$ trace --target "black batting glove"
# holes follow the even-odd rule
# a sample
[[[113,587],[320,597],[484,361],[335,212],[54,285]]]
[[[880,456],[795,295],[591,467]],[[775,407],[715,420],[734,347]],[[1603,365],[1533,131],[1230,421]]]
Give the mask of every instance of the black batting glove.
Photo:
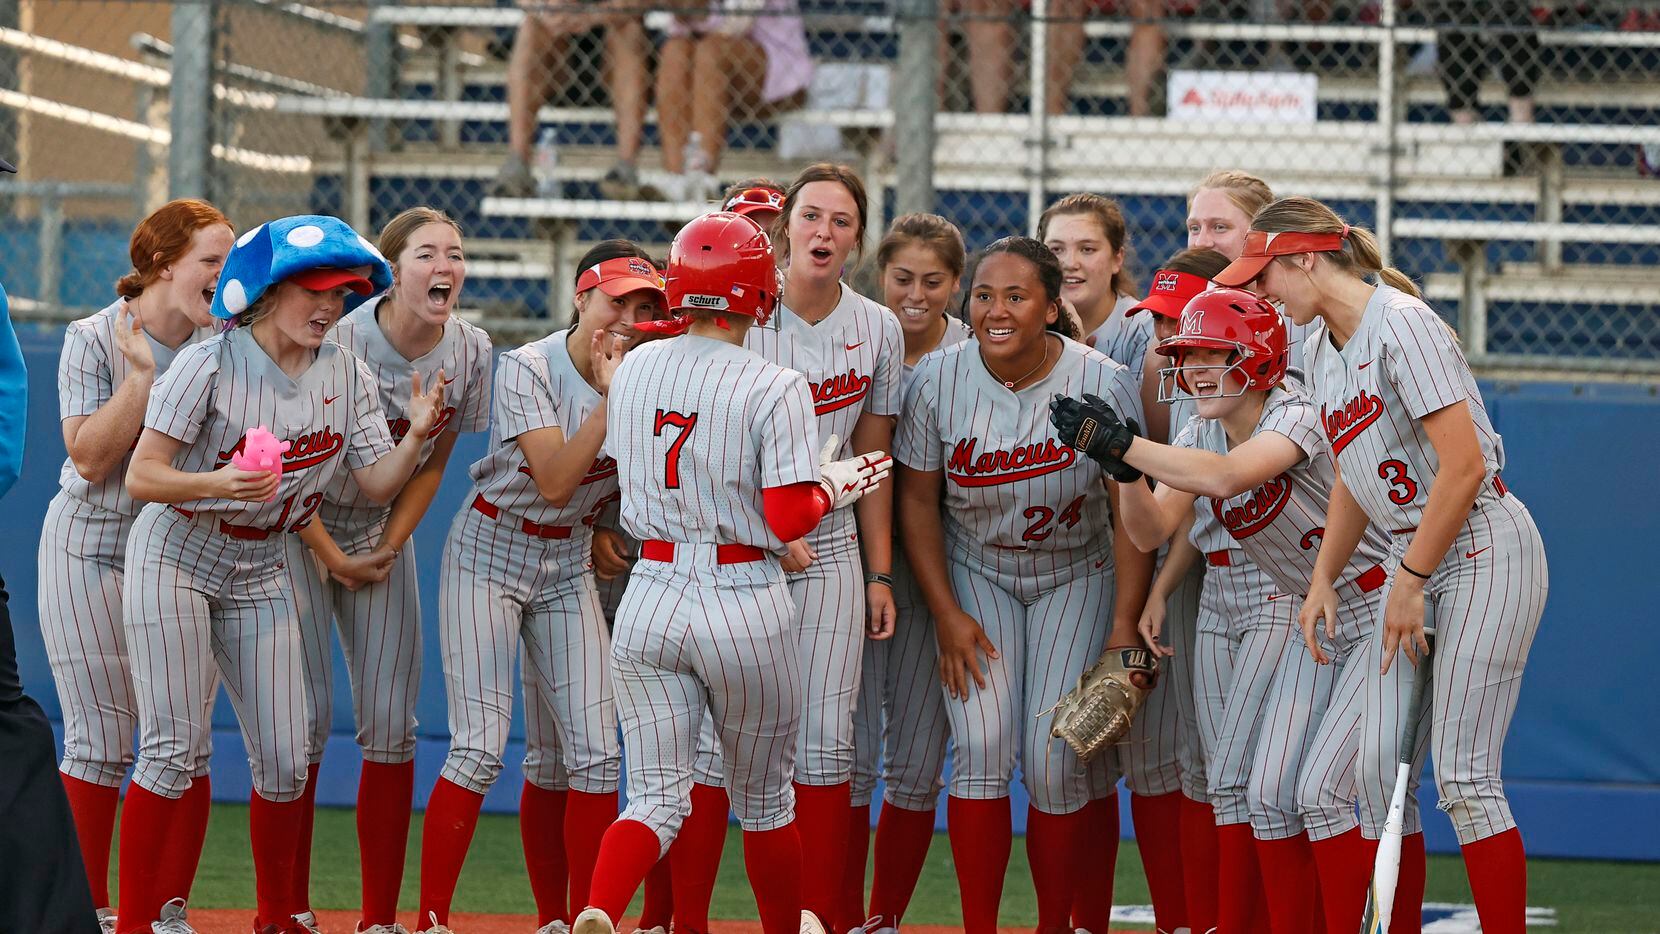
[[[1108,401],[1087,393],[1082,400],[1058,396],[1050,401],[1050,420],[1058,432],[1061,442],[1094,459],[1107,474],[1122,483],[1134,482],[1142,478],[1142,473],[1121,459],[1141,430],[1134,419],[1121,420]]]

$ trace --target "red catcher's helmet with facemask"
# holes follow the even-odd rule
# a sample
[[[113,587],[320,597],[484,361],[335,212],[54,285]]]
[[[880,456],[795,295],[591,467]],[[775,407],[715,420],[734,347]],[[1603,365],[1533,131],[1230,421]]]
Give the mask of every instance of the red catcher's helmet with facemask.
[[[1288,333],[1282,317],[1274,307],[1251,292],[1234,288],[1219,288],[1196,295],[1181,309],[1179,333],[1158,344],[1156,351],[1171,358],[1175,365],[1161,370],[1160,401],[1169,402],[1165,390],[1172,383],[1191,394],[1186,374],[1201,368],[1185,364],[1187,351],[1197,349],[1218,349],[1232,352],[1227,369],[1219,380],[1217,396],[1241,395],[1248,390],[1268,390],[1281,383],[1288,366]],[[1229,391],[1227,376],[1237,373],[1240,385],[1237,391]]]
[[[772,316],[780,301],[781,285],[772,245],[760,226],[747,217],[731,212],[710,212],[691,221],[678,232],[671,246],[665,272],[667,303],[675,318],[664,322],[641,322],[637,329],[673,334],[683,333],[690,324],[694,310],[719,311],[749,316],[763,326]]]

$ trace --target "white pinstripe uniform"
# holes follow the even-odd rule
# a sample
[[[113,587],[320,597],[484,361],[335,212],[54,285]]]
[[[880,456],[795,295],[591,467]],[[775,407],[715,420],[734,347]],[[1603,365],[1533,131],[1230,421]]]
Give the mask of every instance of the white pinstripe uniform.
[[[1172,592],[1166,604],[1165,640],[1177,653],[1161,660],[1160,686],[1174,701],[1177,713],[1177,758],[1180,790],[1190,801],[1209,802],[1203,742],[1198,711],[1195,705],[1195,669],[1196,631],[1205,566],[1201,558]],[[1182,393],[1170,404],[1168,443],[1174,443],[1181,430],[1196,413],[1193,400]],[[1132,770],[1127,777],[1133,791],[1141,792],[1135,785],[1139,780]]]
[[[1369,527],[1338,582],[1340,627],[1327,648],[1334,664],[1319,666],[1295,642],[1282,653],[1258,732],[1246,795],[1255,837],[1267,840],[1295,836],[1305,830],[1305,818],[1299,812],[1297,784],[1306,764],[1342,782],[1347,795],[1337,795],[1306,817],[1322,839],[1355,826],[1353,769],[1362,684],[1365,676],[1364,653],[1357,651],[1373,633],[1378,592],[1388,579],[1386,536]],[[1276,433],[1294,442],[1305,459],[1274,479],[1223,501],[1200,496],[1196,501],[1238,543],[1246,558],[1275,582],[1282,601],[1305,595],[1318,550],[1336,470],[1313,404],[1294,375],[1268,394],[1254,434]],[[1221,422],[1197,418],[1182,435],[1180,444],[1225,455],[1230,448]],[[1323,742],[1328,749],[1325,762],[1317,762],[1312,751]]]
[[[608,409],[608,442],[619,463],[624,529],[644,544],[617,615],[612,653],[625,743],[629,749],[627,807],[618,819],[641,821],[657,832],[666,852],[688,811],[701,723],[713,720],[733,811],[746,831],[765,831],[785,826],[795,818],[792,782],[804,692],[794,601],[776,557],[786,550],[762,514],[761,490],[819,480],[818,431],[807,379],[742,348],[694,335],[684,335],[631,350],[613,378]],[[653,540],[673,551],[667,556],[650,551]]]
[[[1137,394],[1127,369],[1080,344],[1062,338],[1062,354],[1049,375],[1016,393],[988,373],[974,339],[925,357],[915,369],[896,443],[896,459],[914,470],[944,472],[946,562],[954,594],[963,611],[980,623],[1001,657],[988,661],[988,688],[972,688],[965,702],[945,702],[954,742],[950,795],[970,800],[1007,797],[1017,759],[1033,805],[1046,814],[1078,812],[1090,798],[1089,782],[1074,752],[1049,734],[1053,714],[1039,715],[1064,693],[1104,649],[1109,629],[1115,582],[1108,491],[1098,464],[1054,440],[1047,402],[1054,396],[1092,393],[1134,412]]]
[[[297,536],[289,539],[289,567],[293,574],[305,648],[308,700],[312,714],[309,761],[320,762],[330,730],[334,705],[329,622],[336,621],[349,672],[358,742],[367,762],[406,763],[415,755],[414,716],[421,671],[421,619],[413,543],[406,543],[386,580],[351,590],[328,577]],[[483,330],[452,316],[436,346],[415,361],[406,360],[390,343],[375,316],[381,297],[369,300],[339,322],[330,337],[365,362],[377,379],[379,396],[394,441],[401,441],[408,429],[407,407],[412,392],[412,373],[420,371],[425,388],[433,385],[441,368],[446,374],[446,402],[420,454],[424,464],[442,431],[472,432],[485,430],[489,423],[491,343]],[[392,509],[369,501],[348,472],[340,472],[326,494],[318,519],[348,555],[370,551],[379,544]]]
[[[805,785],[833,785],[851,780],[854,769],[853,715],[860,688],[866,613],[865,586],[854,509],[832,512],[805,540],[819,557],[806,571],[788,576],[791,595],[799,615],[796,621],[805,678],[800,752],[795,780]],[[843,443],[832,459],[852,457],[851,436],[859,415],[898,416],[902,397],[903,334],[891,311],[843,285],[837,306],[818,325],[810,325],[782,304],[775,314],[776,326],[750,328],[745,346],[770,362],[802,373],[808,380],[821,439],[834,434]],[[699,749],[698,781],[718,785],[718,751],[707,728]]]
[[[1462,845],[1515,827],[1499,778],[1503,739],[1516,708],[1523,668],[1549,592],[1544,544],[1526,507],[1507,491],[1499,477],[1504,461],[1502,439],[1492,428],[1473,375],[1452,333],[1427,304],[1389,286],[1379,286],[1367,305],[1359,328],[1340,352],[1332,346],[1323,323],[1315,328],[1306,345],[1314,398],[1346,484],[1373,524],[1394,534],[1390,557],[1398,561],[1409,546],[1438,471],[1438,458],[1418,420],[1452,404],[1467,404],[1488,474],[1470,515],[1446,556],[1433,569],[1425,588],[1435,604],[1436,641],[1431,728],[1421,732],[1433,746],[1440,808],[1448,813]],[[1387,808],[1411,666],[1397,656],[1388,683],[1376,676],[1367,679],[1359,774],[1363,834],[1378,837]],[[1369,672],[1381,667],[1381,626],[1368,667]]]
[[[865,640],[862,678],[854,722],[855,756],[851,801],[855,807],[870,804],[879,770],[885,785],[884,800],[910,810],[933,810],[937,804],[950,729],[939,684],[937,644],[931,615],[906,561],[896,533],[893,551],[895,633],[888,641]],[[965,341],[970,332],[960,319],[947,314],[945,331],[935,352]],[[903,369],[902,384],[908,389],[916,368],[907,364]]]
[[[1127,312],[1139,304],[1139,299],[1129,296],[1119,296],[1111,315],[1084,341],[1094,349],[1127,368],[1135,384],[1139,386],[1143,377],[1144,363],[1148,349],[1154,339],[1152,315],[1146,314],[1131,316]]]
[[[495,375],[494,422],[488,454],[470,467],[474,482],[467,505],[454,518],[445,547],[440,588],[440,632],[452,739],[441,777],[475,793],[484,793],[499,775],[512,715],[513,665],[521,643],[540,698],[525,700],[552,713],[554,731],[571,789],[596,795],[617,789],[620,766],[616,713],[607,658],[609,637],[590,568],[591,525],[617,496],[617,463],[602,451],[565,507],[554,506],[541,496],[515,438],[530,431],[557,427],[570,439],[602,399],[577,370],[567,349],[568,329],[503,354]],[[545,749],[536,754],[542,776],[550,776]]]
[[[339,346],[325,341],[309,368],[295,380],[276,366],[244,326],[183,350],[153,390],[144,424],[185,444],[175,466],[190,473],[211,470],[227,463],[249,429],[263,424],[290,445],[276,499],[262,504],[212,499],[175,507],[150,503],[140,512],[128,541],[123,614],[142,729],[134,780],[157,795],[176,798],[188,788],[198,752],[210,742],[211,723],[204,713],[216,663],[240,721],[257,793],[273,803],[298,798],[305,785],[307,716],[298,614],[286,565],[285,536],[313,519],[336,472],[369,466],[393,448],[372,375],[360,361]]]
[[[67,457],[60,471],[60,491],[48,506],[38,551],[40,624],[63,715],[64,751],[59,770],[73,778],[107,786],[119,785],[132,762],[136,710],[126,637],[121,618],[126,538],[142,505],[129,497],[124,484],[130,453],[97,482],[85,480]],[[58,369],[60,420],[92,415],[107,403],[130,374],[130,366],[116,344],[114,329],[121,299],[95,314],[68,324]],[[165,372],[179,350],[167,347],[145,333],[158,375]],[[209,749],[205,744],[193,753],[192,775],[207,774]],[[211,712],[213,685],[205,693],[204,716]],[[194,333],[187,345],[209,336],[205,329]]]

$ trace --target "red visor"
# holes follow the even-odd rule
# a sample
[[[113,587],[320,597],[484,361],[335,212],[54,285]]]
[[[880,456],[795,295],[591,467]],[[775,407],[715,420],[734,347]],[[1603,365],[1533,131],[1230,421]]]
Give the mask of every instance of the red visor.
[[[314,268],[295,273],[288,277],[288,281],[293,282],[311,291],[321,292],[344,286],[359,295],[369,295],[375,290],[371,281],[354,269],[338,268]]]
[[[598,287],[606,294],[613,297],[619,297],[635,291],[644,290],[653,292],[660,301],[665,302],[663,277],[649,261],[636,257],[616,257],[587,268],[579,275],[575,289],[579,293]]]
[[[746,216],[774,214],[782,213],[784,201],[784,193],[775,189],[764,187],[753,187],[736,193],[723,204],[722,210]]]
[[[1348,234],[1348,226],[1340,233],[1277,232],[1273,233],[1252,230],[1247,233],[1243,254],[1214,278],[1219,286],[1242,287],[1256,280],[1273,257],[1298,254],[1341,251]]]
[[[1202,276],[1173,270],[1159,270],[1154,275],[1146,298],[1125,314],[1132,315],[1143,310],[1178,321],[1182,310],[1190,299],[1212,288],[1214,283]]]

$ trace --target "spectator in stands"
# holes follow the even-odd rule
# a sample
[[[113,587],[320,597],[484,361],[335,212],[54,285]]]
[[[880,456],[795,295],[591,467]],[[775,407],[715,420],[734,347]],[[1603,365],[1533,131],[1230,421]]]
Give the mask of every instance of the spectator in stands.
[[[1453,123],[1467,125],[1479,121],[1478,93],[1481,81],[1495,63],[1508,92],[1508,118],[1511,123],[1532,123],[1534,119],[1533,93],[1542,69],[1540,47],[1530,3],[1494,2],[1487,0],[1432,0],[1427,11],[1440,30],[1438,34],[1438,73],[1447,95],[1447,106]]]
[[[708,200],[720,193],[715,177],[725,148],[728,127],[734,114],[742,118],[755,118],[802,105],[812,74],[804,27],[794,0],[706,0],[668,0],[678,9],[659,55],[656,94],[663,163],[668,175],[660,189],[667,200]]]
[[[566,59],[568,38],[599,27],[605,30],[606,81],[616,114],[618,164],[606,181],[619,183],[625,191],[639,188],[634,168],[641,145],[649,77],[650,46],[644,27],[640,0],[601,0],[576,9],[558,9],[549,6],[557,0],[518,0],[527,14],[517,34],[508,66],[509,154],[490,190],[494,196],[527,197],[536,193],[537,183],[530,166],[538,122],[537,113],[549,97],[557,77],[558,64]]]
[[[1162,96],[1157,84],[1165,63],[1166,35],[1160,19],[1166,14],[1165,0],[1121,0],[1119,6],[1133,21],[1124,61],[1129,116],[1150,117],[1163,108],[1153,106]],[[1084,21],[1092,0],[1051,0],[1049,12],[1046,105],[1051,114],[1067,112],[1074,74],[1083,54],[1085,44]]]
[[[972,109],[979,113],[1003,113],[1009,109],[1010,88],[1013,59],[1010,51],[1017,48],[1014,23],[1020,0],[947,0],[946,9],[963,18],[962,27],[968,51],[967,63]],[[942,63],[950,61],[949,41],[951,21],[942,22],[941,49]],[[942,85],[946,78],[946,69],[942,67],[940,73]]]

